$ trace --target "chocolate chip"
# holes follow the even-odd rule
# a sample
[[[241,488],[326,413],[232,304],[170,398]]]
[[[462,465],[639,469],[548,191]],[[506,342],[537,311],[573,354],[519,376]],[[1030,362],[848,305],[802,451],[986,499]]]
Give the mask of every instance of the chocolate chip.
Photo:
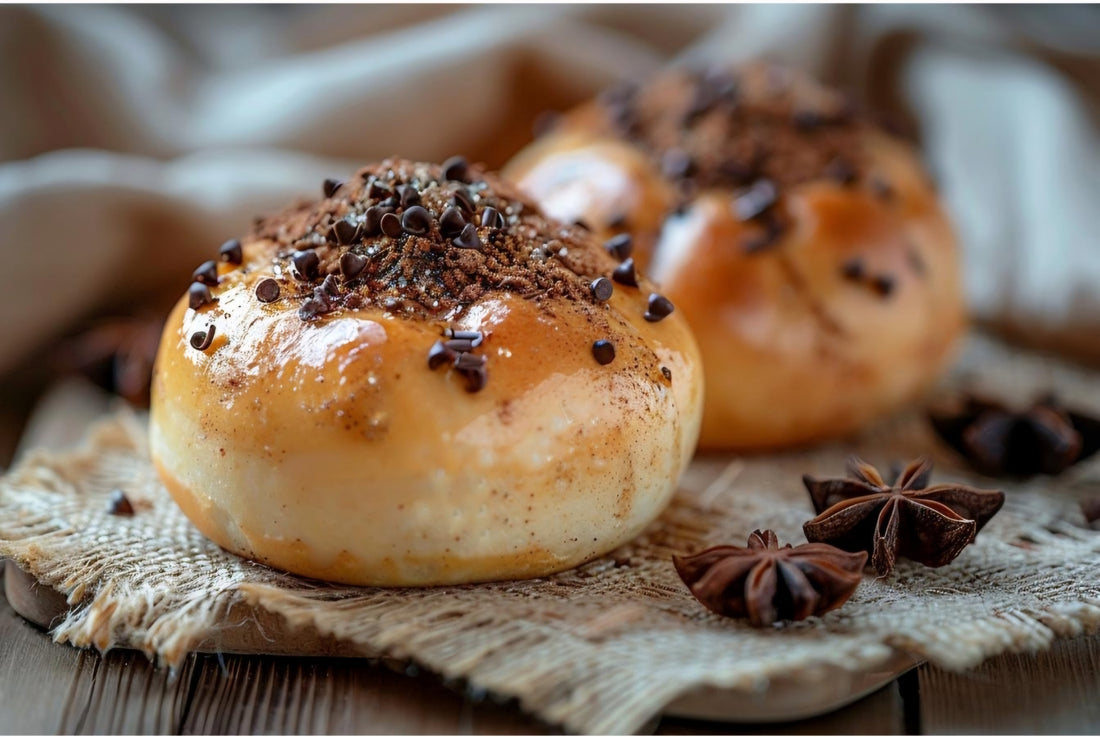
[[[476,210],[474,203],[468,192],[463,189],[459,189],[454,192],[451,202],[452,205],[459,208],[466,213],[470,215],[474,214]]]
[[[469,353],[458,354],[454,364],[455,369],[464,375],[467,381],[466,390],[472,393],[482,390],[487,382],[487,371],[486,367],[487,357],[479,356]]]
[[[215,336],[216,329],[214,324],[210,324],[205,331],[197,331],[191,335],[190,340],[191,347],[200,351],[206,351],[212,343]]]
[[[255,294],[258,300],[262,303],[271,303],[278,299],[280,295],[280,287],[274,278],[265,278],[258,283],[255,289]]]
[[[674,311],[674,306],[670,300],[663,296],[656,293],[651,293],[648,300],[648,308],[644,315],[646,320],[652,322],[657,322],[663,319],[669,315]]]
[[[366,266],[368,259],[364,256],[349,251],[340,256],[339,266],[341,273],[346,280],[351,280],[360,274]]]
[[[332,178],[324,179],[323,186],[323,193],[326,198],[331,198],[344,183],[340,180]]]
[[[602,365],[608,365],[615,359],[615,349],[613,344],[607,340],[596,340],[592,346],[592,353],[597,362]]]
[[[330,274],[325,277],[320,288],[324,293],[330,297],[338,297],[340,293],[339,288],[339,284],[334,274]]]
[[[218,278],[217,265],[215,261],[210,260],[201,264],[193,273],[192,280],[210,286],[216,286],[218,283]]]
[[[368,237],[378,235],[380,231],[380,223],[383,216],[387,213],[386,209],[376,205],[368,208],[365,213],[364,220],[362,224],[362,235]]]
[[[422,235],[428,232],[431,227],[431,215],[424,207],[417,205],[413,205],[404,212],[401,222],[404,231],[416,235]]]
[[[746,221],[760,216],[776,203],[778,196],[778,191],[774,183],[767,179],[759,179],[748,187],[740,191],[733,201],[733,210],[739,220]]]
[[[475,369],[484,366],[487,361],[487,357],[483,355],[477,355],[470,353],[461,353],[456,356],[454,365],[456,369],[463,370]]]
[[[389,187],[376,179],[374,179],[369,183],[367,190],[368,197],[372,199],[384,199],[389,197],[393,194],[393,190]]]
[[[855,168],[848,160],[838,157],[829,162],[824,169],[823,173],[825,177],[833,180],[843,185],[849,185],[856,181],[858,174]]]
[[[444,342],[444,345],[450,350],[456,353],[467,353],[473,350],[476,345],[472,339],[462,338],[453,338]]]
[[[599,277],[591,282],[590,288],[594,297],[600,301],[606,301],[610,299],[613,293],[613,286],[612,281],[604,277]]]
[[[298,311],[299,318],[303,320],[311,320],[330,311],[330,305],[326,299],[320,298],[315,292],[315,295],[304,301]]]
[[[443,341],[436,341],[430,348],[428,356],[428,362],[429,368],[433,370],[439,367],[453,362],[456,357],[453,351],[446,347]]]
[[[198,310],[205,305],[213,302],[213,298],[209,289],[205,284],[197,282],[193,282],[190,286],[188,291],[189,307],[194,310]]]
[[[235,265],[240,265],[243,261],[243,252],[241,242],[237,239],[233,239],[227,241],[220,246],[219,253],[220,259],[225,262]]]
[[[337,221],[333,226],[332,231],[336,241],[342,245],[348,245],[356,242],[361,239],[361,230],[360,225],[345,218]]]
[[[304,281],[309,281],[314,279],[318,276],[319,258],[315,251],[310,250],[306,251],[296,251],[292,254],[291,259],[295,272],[297,278]]]
[[[383,215],[380,221],[380,226],[382,233],[392,238],[398,238],[403,232],[403,228],[401,218],[391,212]]]
[[[442,214],[439,221],[441,235],[447,238],[451,238],[461,233],[466,224],[466,221],[460,209],[456,207],[448,207]]]
[[[633,258],[628,257],[612,272],[612,278],[617,282],[628,286],[637,287],[638,285],[637,277]]]
[[[402,207],[405,208],[420,204],[421,200],[420,194],[416,187],[408,184],[397,186],[397,193]]]
[[[466,379],[467,383],[465,389],[470,393],[475,393],[483,389],[487,383],[487,370],[485,366],[481,366],[474,369],[463,370],[462,372]]]
[[[119,489],[114,489],[108,499],[107,510],[109,514],[117,516],[133,516],[135,512],[133,505],[125,494]]]
[[[841,267],[841,272],[844,278],[851,281],[861,281],[864,277],[866,273],[864,262],[860,257],[853,257],[844,261]]]
[[[672,374],[670,369],[665,366],[661,366],[660,370],[662,374],[667,381],[671,382],[672,378]]]
[[[453,156],[442,163],[442,170],[444,178],[449,181],[459,181],[466,182],[468,173],[468,163],[464,156]]]
[[[661,167],[663,175],[670,179],[681,179],[689,176],[694,172],[695,166],[694,162],[690,155],[681,149],[673,148],[668,150],[662,155],[661,162]]]
[[[463,229],[459,235],[451,240],[455,245],[461,248],[474,249],[480,249],[482,245],[475,226],[469,222]]]
[[[893,276],[880,274],[871,278],[870,285],[879,296],[888,297],[895,291],[896,285],[896,281]]]
[[[484,334],[479,331],[471,331],[455,330],[448,328],[443,333],[450,338],[471,341],[473,347],[477,347],[484,340]]]
[[[481,220],[482,227],[486,227],[500,229],[504,228],[505,222],[503,215],[497,209],[492,207],[488,207],[483,212]]]
[[[615,236],[604,243],[604,248],[613,256],[619,260],[622,261],[631,255],[633,250],[632,236],[628,233],[623,233]]]

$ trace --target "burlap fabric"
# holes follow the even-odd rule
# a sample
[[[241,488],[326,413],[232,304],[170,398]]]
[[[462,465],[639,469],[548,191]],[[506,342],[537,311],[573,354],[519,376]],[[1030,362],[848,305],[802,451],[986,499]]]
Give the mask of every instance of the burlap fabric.
[[[112,417],[98,426],[83,449],[69,454],[30,453],[0,484],[0,552],[45,583],[67,594],[73,610],[54,630],[55,639],[81,646],[139,648],[168,665],[179,663],[189,650],[227,626],[243,626],[233,614],[246,604],[345,643],[349,652],[406,657],[446,676],[465,678],[474,687],[517,698],[524,709],[577,732],[631,732],[678,695],[700,684],[759,691],[774,677],[814,679],[828,665],[867,670],[902,648],[947,668],[966,668],[1000,652],[1043,648],[1054,638],[1100,629],[1100,533],[1086,528],[1077,502],[1100,491],[1100,462],[1083,463],[1058,477],[1000,484],[968,473],[957,458],[937,443],[916,411],[848,442],[802,452],[756,457],[701,457],[692,465],[672,506],[639,540],[576,570],[534,581],[416,590],[390,590],[324,585],[279,573],[227,554],[203,538],[179,512],[150,469],[139,419]],[[959,559],[945,568],[929,569],[903,561],[892,576],[879,580],[869,573],[847,606],[822,618],[760,630],[710,614],[693,600],[670,565],[670,555],[719,543],[742,543],[754,528],[774,528],[782,541],[802,542],[801,524],[813,514],[799,476],[839,474],[852,451],[880,464],[928,453],[938,462],[934,480],[957,480],[1007,491],[1006,506]],[[989,393],[1022,400],[1053,386],[1071,404],[1096,410],[1099,374],[973,337],[950,383],[980,383]],[[106,499],[118,487],[139,503],[133,518],[106,515]]]

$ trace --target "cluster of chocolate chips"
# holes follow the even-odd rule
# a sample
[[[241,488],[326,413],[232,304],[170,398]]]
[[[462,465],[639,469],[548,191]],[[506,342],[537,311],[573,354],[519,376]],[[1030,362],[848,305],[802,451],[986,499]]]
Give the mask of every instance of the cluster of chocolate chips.
[[[218,286],[220,279],[218,272],[218,261],[239,267],[243,262],[243,250],[241,242],[237,239],[232,239],[223,243],[219,249],[219,260],[209,260],[202,263],[192,274],[192,281],[188,290],[188,303],[190,308],[197,311],[217,300],[209,288]],[[211,322],[206,329],[194,332],[190,337],[189,342],[192,348],[201,351],[207,351],[212,344],[216,333],[215,325]]]
[[[364,169],[349,181],[325,180],[321,188],[325,198],[281,216],[258,221],[248,248],[267,249],[274,261],[274,275],[261,277],[253,287],[256,300],[264,304],[294,298],[300,319],[308,322],[337,309],[356,309],[366,305],[425,318],[451,320],[488,293],[510,291],[537,302],[545,298],[563,298],[596,306],[611,300],[616,286],[639,287],[629,234],[617,236],[606,243],[606,249],[619,263],[608,276],[607,259],[591,250],[582,231],[547,219],[506,184],[474,170],[459,156],[438,167],[395,160]],[[468,391],[480,391],[487,383],[487,357],[473,352],[485,338],[479,331],[450,331],[429,350],[428,363],[432,369],[447,365],[465,377]],[[197,310],[217,300],[211,289],[219,284],[218,263],[212,259],[196,269],[188,303]],[[647,321],[658,322],[673,312],[673,304],[660,294],[649,294],[643,314]],[[593,358],[603,366],[615,360],[615,347],[610,340],[596,340],[591,347]],[[243,263],[242,243],[232,240],[221,247],[221,259],[236,266]],[[211,346],[216,332],[214,324],[190,336],[193,348],[205,351]]]
[[[469,393],[477,392],[484,388],[488,380],[487,365],[487,355],[475,355],[472,351],[481,345],[485,336],[481,331],[472,331],[454,330],[449,328],[444,330],[444,339],[436,341],[430,348],[427,359],[429,368],[434,370],[448,364],[466,379],[466,388]]]
[[[290,225],[285,217],[258,222],[255,237],[277,244],[276,275],[255,285],[257,300],[270,303],[285,295],[301,299],[300,318],[308,321],[340,307],[354,309],[368,303],[394,313],[453,317],[490,291],[514,292],[537,301],[546,296],[595,301],[606,299],[609,285],[585,275],[601,270],[585,256],[578,231],[547,220],[510,187],[471,168],[463,157],[454,157],[438,167],[394,160],[365,169],[348,181],[326,180],[322,188],[326,197]]]
[[[677,211],[682,211],[701,188],[734,189],[731,209],[738,220],[758,226],[742,245],[748,253],[759,252],[779,243],[787,224],[779,205],[783,188],[825,178],[849,187],[865,181],[872,193],[884,200],[892,198],[892,189],[882,177],[868,175],[862,139],[869,122],[849,97],[819,90],[814,95],[798,89],[794,74],[778,66],[755,66],[736,73],[727,69],[676,72],[644,85],[625,83],[608,90],[599,97],[613,131],[648,153],[665,177],[674,183],[682,197]]]
[[[349,212],[330,223],[323,219],[320,224],[323,240],[319,239],[315,230],[299,241],[290,256],[293,276],[300,281],[311,282],[323,279],[298,310],[302,320],[310,320],[330,311],[347,300],[340,286],[366,276],[381,239],[408,241],[412,237],[420,237],[428,241],[420,246],[438,254],[449,248],[481,250],[484,244],[478,225],[487,231],[490,240],[509,225],[505,214],[490,204],[484,204],[479,211],[476,194],[464,186],[455,186],[448,191],[450,198],[445,206],[437,207],[438,216],[426,206],[420,189],[438,185],[440,181],[414,177],[405,182],[390,170],[389,176],[366,173],[359,199],[350,199]],[[468,164],[463,157],[452,157],[441,166],[442,181],[465,185],[470,182]],[[336,264],[341,281],[332,273],[320,276],[321,262],[315,248],[323,243],[342,250]],[[330,179],[323,183],[325,198],[334,198],[348,183]],[[262,282],[257,288],[257,299],[271,302],[278,294]],[[355,294],[352,308],[362,299]]]
[[[634,261],[631,255],[633,251],[633,243],[632,238],[629,234],[623,233],[615,236],[608,240],[604,245],[605,250],[620,262],[612,273],[612,279],[616,282],[631,287],[638,287],[638,282]],[[647,305],[644,317],[648,322],[659,322],[674,312],[673,303],[665,297],[657,293],[651,293],[648,298]],[[606,283],[607,289],[607,298],[611,297],[611,283],[606,279],[602,278],[596,281]]]

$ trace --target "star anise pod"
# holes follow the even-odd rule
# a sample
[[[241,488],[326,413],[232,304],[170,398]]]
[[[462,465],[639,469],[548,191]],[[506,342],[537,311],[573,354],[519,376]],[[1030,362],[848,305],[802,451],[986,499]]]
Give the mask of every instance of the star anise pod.
[[[872,564],[881,576],[890,574],[899,555],[934,568],[953,561],[1004,503],[1004,492],[978,489],[962,485],[945,484],[927,487],[933,466],[929,459],[918,459],[907,466],[893,483],[887,483],[873,466],[853,456],[848,463],[849,478],[824,480],[803,477],[818,516],[803,525],[804,533],[811,542],[829,543],[845,550],[870,552]]]
[[[775,532],[755,530],[748,539],[748,547],[716,546],[691,556],[674,556],[673,561],[677,571],[694,596],[709,610],[723,616],[748,619],[753,626],[768,626],[779,620],[800,620],[836,609],[845,603],[860,582],[867,556],[864,552],[848,553],[826,544],[779,545]]]
[[[954,407],[934,409],[928,415],[933,428],[940,437],[963,456],[977,469],[986,474],[1024,476],[1036,474],[1057,474],[1100,450],[1100,419],[1067,410],[1052,396],[1047,396],[1020,411],[1010,409],[999,403],[975,397],[966,397]]]

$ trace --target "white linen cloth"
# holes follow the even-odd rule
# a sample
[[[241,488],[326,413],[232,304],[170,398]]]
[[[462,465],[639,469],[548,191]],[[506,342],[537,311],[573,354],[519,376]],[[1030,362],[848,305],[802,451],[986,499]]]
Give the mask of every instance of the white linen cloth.
[[[904,110],[918,123],[930,168],[935,172],[963,243],[970,303],[978,319],[1031,342],[1100,360],[1100,11],[1094,7],[1006,8],[919,6],[494,6],[244,7],[0,7],[0,261],[3,271],[0,373],[92,311],[153,298],[159,306],[183,293],[191,269],[248,226],[251,217],[299,195],[319,195],[321,180],[387,154],[438,160],[458,152],[498,167],[529,138],[530,123],[539,110],[576,104],[616,79],[645,73],[673,61],[740,60],[762,55],[800,65],[824,79],[853,89],[878,105]]]

